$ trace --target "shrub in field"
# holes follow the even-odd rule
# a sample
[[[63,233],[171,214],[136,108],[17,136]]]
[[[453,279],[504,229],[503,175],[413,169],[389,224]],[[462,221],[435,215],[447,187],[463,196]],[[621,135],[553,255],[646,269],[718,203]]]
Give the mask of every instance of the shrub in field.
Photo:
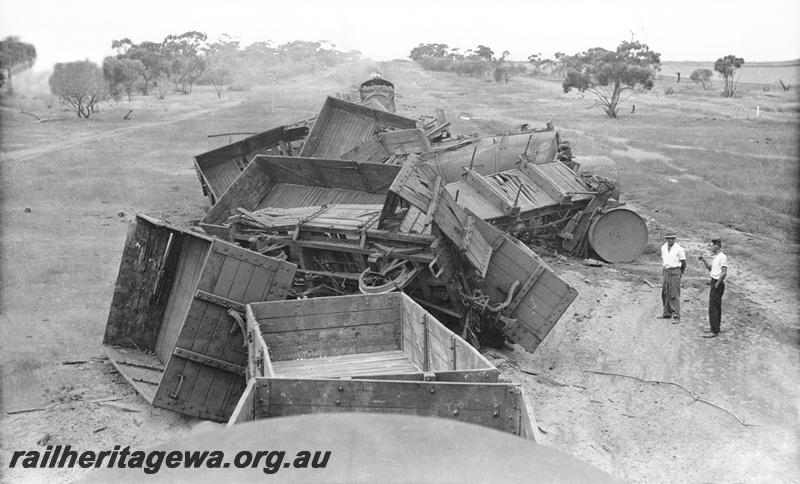
[[[521,65],[504,63],[494,69],[493,74],[495,82],[505,81],[505,83],[508,83],[510,78],[514,75],[527,72],[526,67]]]
[[[668,87],[668,88],[664,90],[664,94],[668,96],[671,95],[675,93],[674,89],[672,87]]]
[[[448,58],[432,57],[424,57],[418,61],[421,67],[426,70],[443,72],[450,70],[451,66],[454,61]]]
[[[738,83],[738,77],[734,77],[736,72],[744,63],[744,59],[731,55],[726,56],[715,61],[714,70],[718,72],[724,81],[723,97],[733,97]]]
[[[235,81],[230,83],[227,88],[230,91],[239,92],[244,91],[248,91],[252,89],[252,84],[246,81],[243,81]]]
[[[108,98],[110,91],[101,69],[98,65],[87,60],[78,62],[62,63],[57,63],[51,76],[48,80],[52,93],[76,111],[79,118],[89,118],[90,114],[94,113],[98,103]]]
[[[487,73],[490,67],[488,62],[481,60],[457,60],[453,61],[449,69],[451,72],[455,72],[459,77],[463,74],[469,75],[471,77],[482,77]]]
[[[692,72],[690,76],[690,80],[701,83],[703,89],[706,89],[707,87],[712,85],[711,77],[713,76],[713,72],[709,69],[703,68],[698,68]]]

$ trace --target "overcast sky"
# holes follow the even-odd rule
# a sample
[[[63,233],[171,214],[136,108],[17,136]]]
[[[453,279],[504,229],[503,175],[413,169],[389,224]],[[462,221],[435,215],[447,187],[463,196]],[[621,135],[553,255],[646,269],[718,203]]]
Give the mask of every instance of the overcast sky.
[[[405,0],[392,2],[388,0],[283,0],[136,0],[128,2],[101,0],[0,0],[0,39],[12,35],[35,46],[38,56],[34,70],[51,70],[54,63],[88,59],[100,64],[105,56],[112,55],[111,40],[127,38],[137,44],[143,41],[160,42],[168,35],[196,30],[216,41],[223,33],[241,41],[242,47],[261,40],[280,44],[295,40],[330,40],[341,51],[358,50],[375,61],[405,58],[419,43],[442,43],[465,50],[486,44],[498,55],[508,49],[513,60],[525,60],[533,52],[551,58],[556,51],[572,54],[594,47],[612,48],[633,36],[661,54],[664,61],[713,61],[730,53],[750,61],[776,61],[800,59],[800,0],[676,0],[665,2],[614,0],[479,0]]]

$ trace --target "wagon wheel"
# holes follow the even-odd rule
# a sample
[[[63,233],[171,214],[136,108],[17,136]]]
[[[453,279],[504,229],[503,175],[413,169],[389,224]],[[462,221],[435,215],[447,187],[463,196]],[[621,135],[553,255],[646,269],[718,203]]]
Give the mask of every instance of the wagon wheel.
[[[368,268],[361,273],[359,277],[359,290],[365,294],[381,294],[399,290],[406,286],[417,274],[421,269],[418,267],[409,268],[409,262],[401,260],[393,259],[383,268],[378,272],[372,271]]]

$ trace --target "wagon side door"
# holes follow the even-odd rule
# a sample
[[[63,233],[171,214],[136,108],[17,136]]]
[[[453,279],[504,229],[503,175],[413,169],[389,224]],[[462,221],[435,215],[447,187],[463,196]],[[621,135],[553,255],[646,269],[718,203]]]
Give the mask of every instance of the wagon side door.
[[[293,264],[256,253],[215,239],[207,256],[191,302],[154,399],[154,405],[192,416],[224,422],[231,414],[245,387],[245,368],[247,364],[247,350],[244,339],[243,316],[247,303],[286,299],[297,267]]]

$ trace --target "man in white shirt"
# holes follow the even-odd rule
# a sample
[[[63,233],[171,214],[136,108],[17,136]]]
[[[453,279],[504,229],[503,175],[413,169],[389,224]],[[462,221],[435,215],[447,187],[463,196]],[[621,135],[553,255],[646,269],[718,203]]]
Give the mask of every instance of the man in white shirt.
[[[680,284],[682,276],[686,266],[686,258],[684,249],[676,242],[677,235],[672,231],[668,231],[665,235],[666,243],[662,246],[661,250],[663,270],[662,273],[662,298],[663,306],[662,319],[672,319],[674,323],[680,323]]]
[[[712,338],[717,337],[720,331],[721,319],[721,302],[725,289],[724,281],[727,275],[728,260],[726,256],[721,250],[721,239],[712,239],[712,250],[713,258],[710,264],[701,253],[699,258],[710,271],[711,282],[710,280],[709,313],[710,330],[705,331],[710,334],[704,335],[705,338]]]

